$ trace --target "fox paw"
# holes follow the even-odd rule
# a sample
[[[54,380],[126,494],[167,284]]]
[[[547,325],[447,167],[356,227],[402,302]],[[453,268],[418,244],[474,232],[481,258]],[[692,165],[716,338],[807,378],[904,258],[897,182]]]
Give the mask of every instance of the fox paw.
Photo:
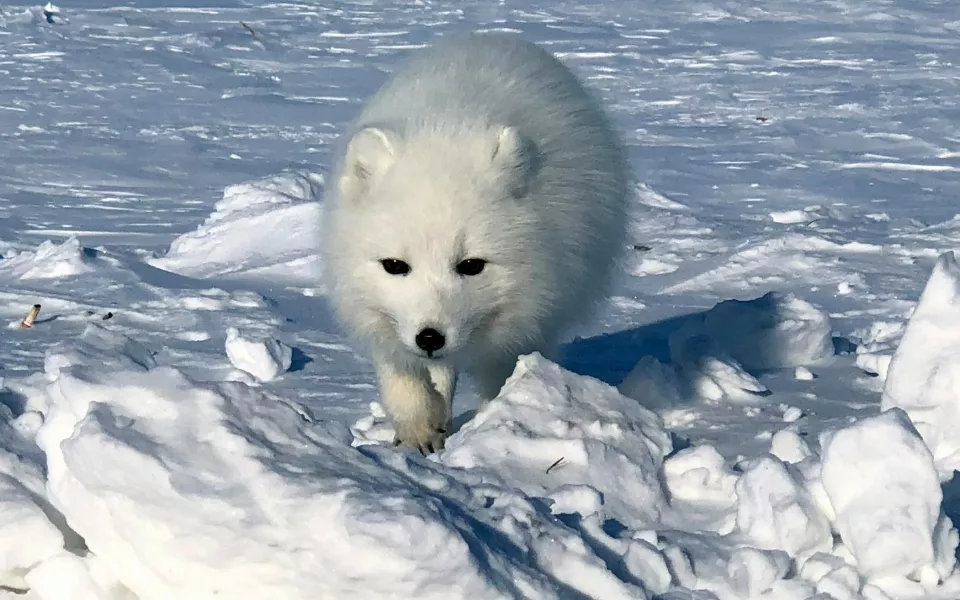
[[[428,421],[413,422],[408,421],[395,423],[396,432],[393,443],[393,447],[405,447],[416,448],[421,454],[425,456],[443,449],[448,432],[448,424],[435,424]]]

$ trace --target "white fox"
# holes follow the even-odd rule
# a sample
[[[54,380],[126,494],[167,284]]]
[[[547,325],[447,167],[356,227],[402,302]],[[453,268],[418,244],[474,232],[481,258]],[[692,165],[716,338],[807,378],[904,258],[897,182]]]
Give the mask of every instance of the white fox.
[[[585,318],[607,294],[626,235],[627,163],[623,147],[599,104],[564,65],[542,48],[508,34],[474,34],[446,39],[415,53],[371,98],[346,135],[326,191],[323,244],[330,285],[328,294],[339,321],[368,349],[376,366],[383,402],[395,425],[396,443],[415,447],[424,453],[441,449],[450,426],[452,396],[460,370],[473,375],[482,401],[496,397],[520,355],[538,350],[549,357],[567,328]]]

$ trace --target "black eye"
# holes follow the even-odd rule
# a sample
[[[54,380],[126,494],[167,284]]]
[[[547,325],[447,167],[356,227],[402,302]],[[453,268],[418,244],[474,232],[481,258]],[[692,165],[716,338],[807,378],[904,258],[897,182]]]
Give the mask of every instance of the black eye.
[[[410,265],[402,260],[396,259],[382,259],[380,262],[384,270],[391,275],[407,275],[411,270]]]
[[[456,265],[456,272],[463,276],[475,276],[481,273],[484,269],[487,262],[486,260],[477,258],[470,258],[462,261]]]

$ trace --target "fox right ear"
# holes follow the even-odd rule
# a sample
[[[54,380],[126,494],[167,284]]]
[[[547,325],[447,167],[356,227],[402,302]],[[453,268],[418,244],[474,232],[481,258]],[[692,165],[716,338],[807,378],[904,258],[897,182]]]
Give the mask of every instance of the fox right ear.
[[[496,145],[491,161],[503,178],[504,184],[515,197],[522,197],[526,192],[531,179],[538,167],[538,152],[531,139],[523,135],[516,126],[503,126],[497,133]]]
[[[400,138],[392,131],[371,126],[363,129],[354,134],[347,145],[342,171],[338,184],[341,196],[352,199],[357,199],[369,188],[373,181],[384,173],[394,162],[401,142]]]

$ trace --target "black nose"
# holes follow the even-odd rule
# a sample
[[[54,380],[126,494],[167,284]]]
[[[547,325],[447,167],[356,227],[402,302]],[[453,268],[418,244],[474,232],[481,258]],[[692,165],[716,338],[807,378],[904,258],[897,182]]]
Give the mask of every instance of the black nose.
[[[444,347],[445,341],[443,334],[432,328],[425,328],[416,335],[415,341],[418,347],[428,353],[432,353]]]

